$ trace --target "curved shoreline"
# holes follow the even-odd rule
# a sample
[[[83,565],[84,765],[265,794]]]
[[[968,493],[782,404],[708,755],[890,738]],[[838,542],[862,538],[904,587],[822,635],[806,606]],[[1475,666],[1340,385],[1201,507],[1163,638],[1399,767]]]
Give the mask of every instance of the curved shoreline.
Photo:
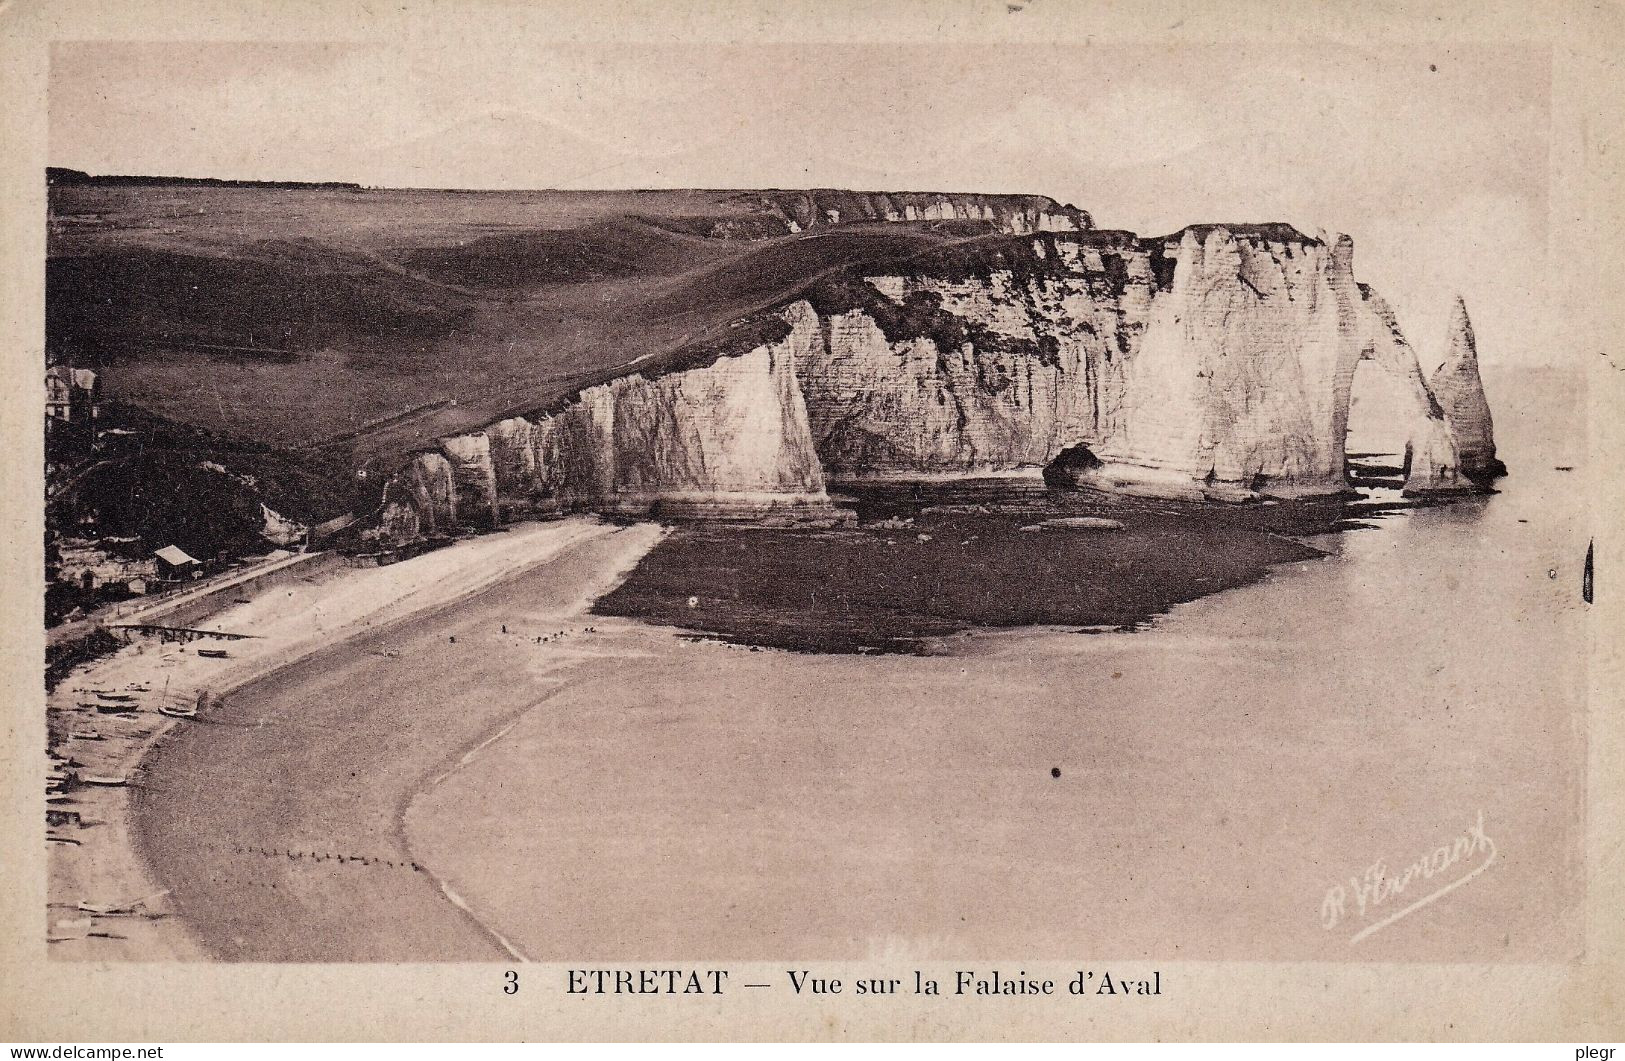
[[[456,887],[415,858],[403,818],[414,797],[477,746],[547,698],[515,673],[516,656],[532,665],[547,695],[559,686],[558,671],[574,658],[562,645],[583,636],[573,619],[603,584],[631,566],[664,530],[649,524],[622,528],[594,523],[591,533],[574,536],[542,560],[492,584],[366,631],[240,688],[213,718],[225,726],[249,727],[250,736],[217,727],[196,727],[164,750],[158,768],[171,781],[137,807],[139,841],[207,951],[218,960],[293,961],[514,960],[510,945],[459,897]],[[543,601],[534,629],[496,632],[514,624],[513,610]],[[461,679],[451,695],[431,678],[449,672]],[[560,635],[544,645],[535,643],[543,622]]]
[[[420,861],[406,822],[412,804],[473,760],[478,752],[498,741],[517,726],[526,714],[556,696],[566,687],[562,684],[558,688],[524,706],[494,732],[484,736],[457,757],[453,765],[437,774],[425,784],[405,791],[397,801],[395,823],[400,841],[415,862],[424,866],[447,900],[488,936],[513,959],[522,963],[531,963],[531,959],[491,924],[481,917],[466,900],[453,889],[448,879],[435,872],[426,861]]]
[[[395,824],[400,841],[415,863],[425,867],[425,871],[436,883],[448,901],[513,959],[522,963],[534,961],[469,904],[451,885],[449,879],[439,874],[424,861],[420,861],[406,819],[415,803],[464,768],[475,762],[481,752],[499,742],[537,708],[566,692],[572,683],[564,678],[539,697],[523,705],[493,730],[477,738],[452,758],[449,765],[427,781],[407,789],[396,803]],[[598,584],[582,595],[579,607],[572,610],[581,611],[628,577],[641,557],[655,542],[651,542],[634,556],[624,553],[617,556],[612,567],[599,572]]]
[[[184,700],[204,689],[217,698],[229,691],[235,700],[365,638],[379,637],[465,603],[588,542],[620,535],[622,529],[586,517],[550,523],[521,525],[387,568],[345,569],[306,586],[275,587],[199,622],[211,629],[261,630],[228,664],[199,660],[181,650],[138,643],[75,673],[53,695],[53,710],[70,711],[75,688],[90,685],[113,687],[132,680]],[[73,807],[96,832],[78,831],[76,845],[50,844],[48,900],[56,910],[71,909],[78,901],[121,902],[149,896],[148,917],[120,916],[114,921],[74,914],[65,921],[50,912],[47,929],[54,958],[69,960],[196,960],[218,955],[167,885],[162,858],[150,847],[142,806],[162,797],[163,790],[178,783],[162,762],[177,744],[232,724],[219,704],[189,726],[147,710],[128,716],[95,716],[95,727],[105,738],[92,742],[63,740],[63,752],[83,762],[85,771],[131,776],[129,787],[82,788],[73,793]],[[109,937],[89,936],[90,930],[113,931]]]
[[[197,907],[238,905],[236,896],[222,895],[221,883],[285,890],[291,882],[279,872],[264,880],[265,867],[246,868],[223,856],[210,864],[229,868],[204,880],[160,868],[175,865],[176,830],[158,819],[186,814],[185,806],[157,807],[163,796],[132,800],[133,841],[147,878],[176,887],[175,903],[187,917],[174,920],[195,943],[195,949],[221,960],[530,960],[522,948],[497,929],[455,884],[456,866],[447,874],[436,873],[419,855],[407,820],[416,802],[458,773],[476,754],[500,740],[535,709],[567,690],[570,683],[556,665],[539,694],[501,708],[407,777],[395,777],[388,786],[397,789],[388,824],[389,844],[385,852],[332,842],[328,851],[306,839],[299,845],[272,841],[269,852],[295,863],[336,861],[409,868],[433,889],[431,905],[413,885],[393,885],[388,903],[408,904],[413,912],[395,921],[411,920],[416,936],[431,922],[442,922],[436,946],[395,951],[391,942],[374,939],[375,950],[338,944],[311,947],[309,939],[290,951],[285,941],[271,938],[266,910],[260,910],[262,941],[274,949],[259,951],[253,932],[238,934],[229,926],[242,919],[232,914],[214,920],[225,926],[195,931],[205,917]],[[284,658],[231,684],[234,712],[267,706],[272,724],[283,725],[300,686],[320,682],[323,674],[342,675],[344,702],[354,707],[364,703],[367,678],[362,668],[375,657],[400,655],[386,645],[394,640],[430,637],[458,642],[462,628],[479,621],[477,597],[510,595],[523,583],[624,532],[598,524],[600,533],[572,538],[524,567],[422,606],[349,630],[344,638],[304,654]],[[587,571],[575,573],[576,586],[548,612],[551,620],[582,616],[595,600],[621,583],[664,532],[659,530],[630,555],[612,547],[608,563],[587,563]],[[181,749],[155,774],[207,777],[208,754],[188,765]],[[330,896],[303,905],[298,897],[285,902],[291,912],[302,905],[322,910],[325,921],[343,923],[343,901]],[[331,788],[318,771],[301,774],[298,785],[319,795]],[[211,885],[219,901],[186,907],[187,899],[208,891]],[[343,718],[345,730],[368,731],[369,719]],[[406,769],[421,758],[421,748],[399,759]],[[594,621],[611,628],[627,624],[595,616]],[[207,736],[193,730],[189,741],[208,744]],[[342,835],[345,823],[329,821],[329,826]],[[263,714],[255,724],[263,728],[269,718]],[[265,856],[265,842],[251,847]],[[492,615],[486,629],[501,626]],[[462,931],[445,924],[454,920]]]

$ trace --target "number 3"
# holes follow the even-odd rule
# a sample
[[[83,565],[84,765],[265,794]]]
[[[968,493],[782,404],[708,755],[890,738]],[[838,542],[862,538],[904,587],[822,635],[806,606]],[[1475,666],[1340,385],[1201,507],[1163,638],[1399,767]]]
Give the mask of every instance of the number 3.
[[[517,971],[509,970],[504,973],[504,981],[503,992],[509,995],[516,994],[519,989],[519,975]]]

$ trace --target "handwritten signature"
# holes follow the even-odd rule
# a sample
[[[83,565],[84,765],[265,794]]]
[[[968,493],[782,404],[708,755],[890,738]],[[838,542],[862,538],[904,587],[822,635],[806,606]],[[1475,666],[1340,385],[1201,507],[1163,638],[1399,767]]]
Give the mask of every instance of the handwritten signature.
[[[1349,940],[1351,945],[1427,906],[1478,876],[1494,862],[1498,853],[1494,842],[1486,833],[1482,809],[1464,832],[1402,867],[1398,872],[1391,872],[1386,862],[1378,860],[1360,873],[1351,876],[1347,887],[1340,883],[1329,887],[1321,905],[1321,920],[1328,931],[1352,920],[1360,922],[1385,914],[1357,930]],[[1442,883],[1397,909],[1387,912],[1388,907],[1418,893],[1438,878]],[[1349,910],[1351,896],[1355,906],[1352,919]]]

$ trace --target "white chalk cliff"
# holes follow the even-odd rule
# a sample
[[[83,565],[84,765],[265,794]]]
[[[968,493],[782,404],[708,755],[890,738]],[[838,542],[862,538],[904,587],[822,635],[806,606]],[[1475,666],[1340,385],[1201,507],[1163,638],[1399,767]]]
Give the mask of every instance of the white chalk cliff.
[[[1476,489],[1500,470],[1465,309],[1458,304],[1449,357],[1429,382],[1384,299],[1354,279],[1352,241],[1312,239],[1286,226],[1195,226],[1159,240],[1091,229],[1082,211],[1062,214],[1028,204],[993,215],[1006,233],[928,253],[882,275],[845,274],[816,280],[800,297],[755,319],[783,337],[667,371],[626,375],[585,390],[562,408],[490,424],[483,431],[440,439],[397,475],[386,498],[383,523],[394,537],[491,523],[525,513],[585,509],[633,514],[831,517],[826,481],[964,476],[1043,470],[1055,482],[1195,499],[1223,500],[1332,494],[1348,490],[1344,450],[1353,375],[1366,360],[1398,381],[1410,425],[1407,494],[1453,493]],[[811,198],[798,206],[811,222],[828,204]],[[905,214],[923,204],[892,202],[875,207]]]
[[[808,349],[817,336],[817,322],[803,303],[784,314],[791,325],[786,338],[701,367],[649,378],[635,373],[589,388],[556,413],[500,420],[481,431],[442,438],[435,449],[418,453],[387,492],[382,522],[392,537],[404,539],[463,526],[491,526],[509,517],[580,510],[675,516],[793,516],[799,519],[831,519],[840,515],[828,502],[823,474],[808,431],[809,420],[794,370],[796,351]]]

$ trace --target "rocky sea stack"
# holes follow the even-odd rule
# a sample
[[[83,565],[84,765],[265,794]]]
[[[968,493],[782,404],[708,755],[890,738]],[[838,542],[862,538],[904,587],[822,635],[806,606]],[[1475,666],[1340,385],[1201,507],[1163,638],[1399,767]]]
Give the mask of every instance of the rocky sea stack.
[[[1475,336],[1463,298],[1457,296],[1453,308],[1448,335],[1447,357],[1430,379],[1429,384],[1439,403],[1457,444],[1462,473],[1475,481],[1482,482],[1507,474],[1506,466],[1497,458],[1491,414],[1479,373]]]
[[[1344,448],[1354,373],[1368,361],[1395,381],[1407,430],[1406,494],[1475,492],[1501,473],[1466,310],[1458,303],[1445,365],[1428,380],[1384,298],[1356,279],[1350,239],[1307,235],[1286,224],[1202,224],[1154,237],[1097,228],[1089,212],[1042,196],[822,190],[758,191],[466,193],[104,182],[89,177],[53,184],[48,328],[53,364],[121,365],[134,403],[177,421],[293,454],[361,484],[356,530],[394,542],[559,512],[810,521],[846,519],[828,498],[839,484],[1028,475],[1056,484],[1207,502],[1336,495],[1350,491]],[[224,421],[208,393],[254,393]]]
[[[634,372],[583,391],[556,409],[500,420],[476,432],[444,438],[416,458],[388,505],[386,523],[395,535],[536,511],[582,509],[644,514],[830,519],[829,484],[1042,472],[1050,482],[1192,500],[1229,501],[1338,494],[1349,490],[1344,449],[1353,373],[1368,360],[1396,380],[1410,428],[1405,490],[1413,496],[1471,492],[1500,472],[1465,311],[1459,308],[1450,357],[1430,383],[1385,300],[1354,278],[1352,241],[1310,238],[1286,226],[1205,225],[1153,239],[1089,229],[1046,230],[1025,219],[1020,234],[1003,231],[822,275],[790,298],[734,325],[762,342],[667,371]]]

